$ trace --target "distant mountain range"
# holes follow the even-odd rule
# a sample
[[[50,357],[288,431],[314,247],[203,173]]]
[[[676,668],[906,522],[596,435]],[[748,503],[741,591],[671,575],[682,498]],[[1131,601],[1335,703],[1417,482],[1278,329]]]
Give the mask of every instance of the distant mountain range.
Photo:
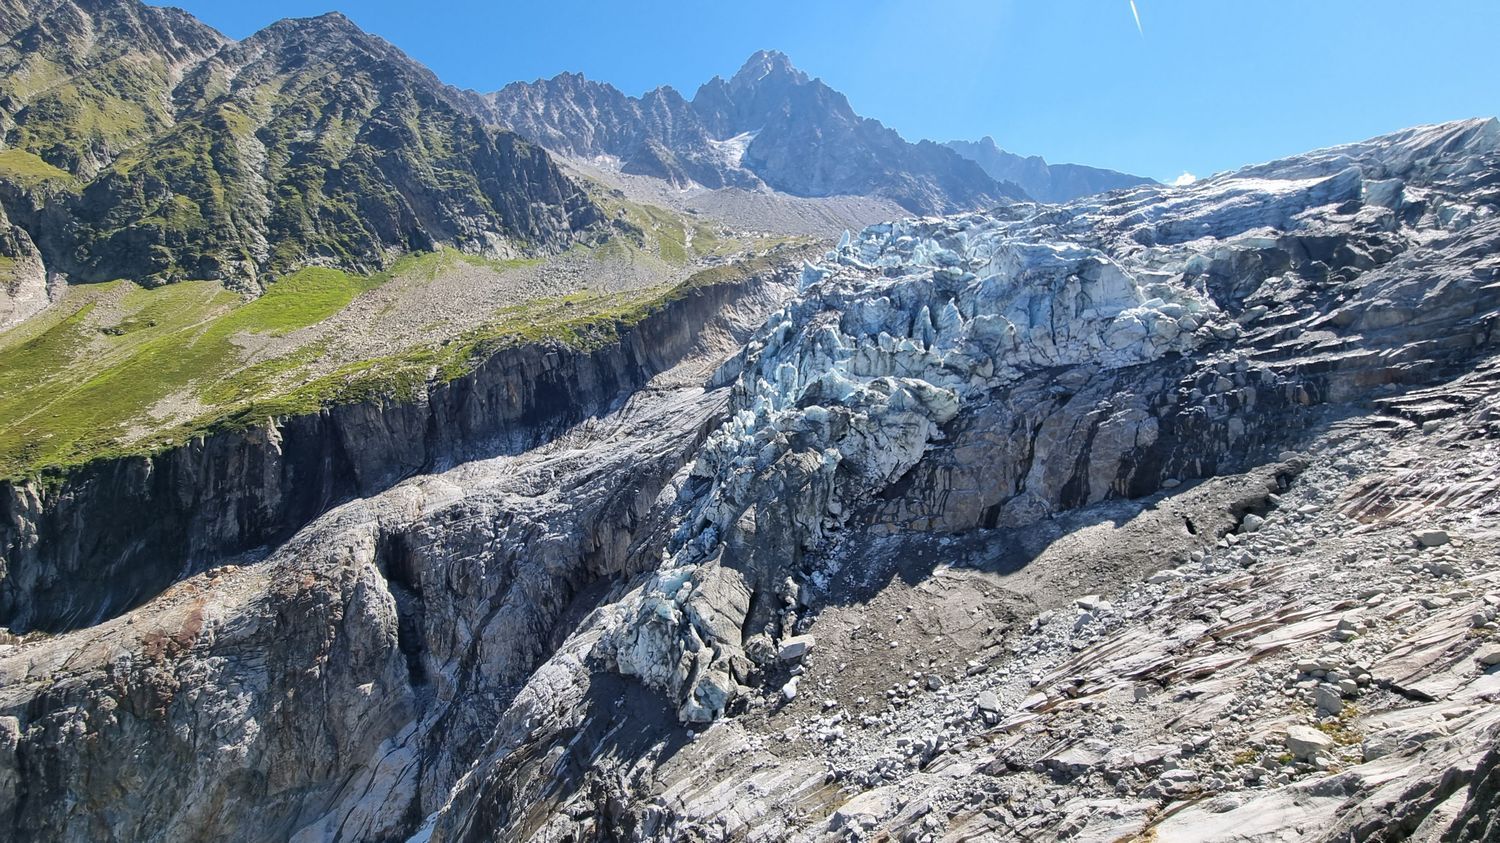
[[[613,156],[625,172],[660,177],[677,184],[695,183],[708,187],[763,187],[798,196],[866,195],[888,197],[915,214],[954,212],[1027,197],[1020,187],[989,177],[981,167],[937,143],[909,143],[878,121],[857,115],[841,93],[800,71],[780,52],[757,51],[733,77],[710,79],[689,101],[671,87],[658,88],[636,99],[607,84],[572,73],[530,83],[516,82],[486,97],[493,120],[554,151],[575,156]]]
[[[18,321],[46,304],[48,278],[91,282],[125,277],[147,285],[212,278],[253,293],[269,278],[311,264],[370,272],[402,253],[446,246],[496,256],[559,248],[583,237],[607,237],[604,211],[541,147],[566,156],[614,159],[624,172],[655,177],[674,185],[770,190],[801,197],[863,196],[888,198],[913,214],[949,213],[1029,198],[1051,201],[1146,180],[1116,173],[1011,156],[986,139],[978,144],[910,143],[878,121],[857,115],[843,95],[799,70],[781,52],[756,52],[732,78],[707,81],[690,100],[666,86],[638,98],[576,74],[508,86],[488,95],[452,88],[396,48],[337,14],[280,21],[237,43],[183,12],[127,0],[0,0],[0,325]]]
[[[1106,169],[1074,164],[1049,164],[1040,156],[1022,156],[1000,149],[992,138],[987,136],[976,142],[950,141],[945,145],[965,158],[975,162],[992,178],[1016,184],[1036,201],[1056,203],[1065,202],[1078,197],[1156,182],[1151,179]]]

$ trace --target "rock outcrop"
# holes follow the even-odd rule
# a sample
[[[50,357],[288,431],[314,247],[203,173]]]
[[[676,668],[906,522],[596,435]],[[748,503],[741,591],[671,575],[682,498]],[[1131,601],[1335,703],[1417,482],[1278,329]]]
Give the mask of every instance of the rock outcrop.
[[[429,388],[418,402],[385,398],[332,406],[316,414],[266,420],[247,429],[213,434],[156,455],[94,461],[56,481],[0,482],[0,623],[16,632],[65,630],[95,624],[136,606],[181,579],[234,558],[243,563],[260,558],[321,513],[348,499],[373,495],[407,477],[482,457],[528,452],[591,417],[600,416],[689,353],[703,325],[732,303],[760,295],[769,278],[695,287],[624,331],[621,340],[590,351],[550,345],[522,345],[497,352],[470,374]]]
[[[0,208],[0,330],[17,324],[44,308],[48,302],[46,273],[40,254],[25,230],[12,224]]]
[[[0,653],[0,805],[17,839],[580,840],[1116,839],[1144,834],[1159,839],[1481,839],[1493,829],[1496,672],[1486,643],[1500,632],[1500,537],[1493,529],[1500,474],[1500,122],[1439,125],[1278,161],[1177,189],[1149,185],[1076,202],[874,226],[802,268],[796,297],[759,296],[681,316],[682,354],[613,383],[631,396],[594,412],[564,411],[510,448],[431,465],[429,454],[274,542],[261,558],[215,559],[126,613],[53,636],[28,634]],[[476,433],[500,434],[490,416],[541,411],[543,389],[523,376],[473,420]],[[381,426],[392,442],[428,442],[425,423]]]

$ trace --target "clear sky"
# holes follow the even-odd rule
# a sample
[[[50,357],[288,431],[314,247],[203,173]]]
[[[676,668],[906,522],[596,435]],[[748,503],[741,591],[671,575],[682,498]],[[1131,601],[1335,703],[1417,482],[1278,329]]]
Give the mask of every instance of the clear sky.
[[[172,0],[231,37],[241,38],[278,18],[337,10],[397,45],[453,84],[488,92],[512,81],[578,71],[634,94],[668,83],[689,96],[712,75],[731,75],[756,48],[781,49],[799,66],[846,94],[857,111],[885,122],[911,140],[994,137],[1001,146],[1017,152],[1125,170],[1168,180],[1187,170],[1199,176],[1320,146],[1355,140],[1418,123],[1500,114],[1500,0],[1138,0],[1140,32],[1126,0],[866,0],[834,3],[821,0],[615,0],[606,3],[571,0]]]

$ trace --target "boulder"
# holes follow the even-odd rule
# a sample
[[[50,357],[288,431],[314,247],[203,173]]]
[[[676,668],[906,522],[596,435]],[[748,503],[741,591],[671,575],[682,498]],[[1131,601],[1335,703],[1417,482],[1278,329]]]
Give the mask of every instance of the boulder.
[[[1446,531],[1439,529],[1426,529],[1415,534],[1415,539],[1420,546],[1426,548],[1430,548],[1444,545],[1450,543],[1450,536]]]
[[[1332,748],[1335,743],[1329,736],[1318,730],[1307,726],[1294,725],[1287,728],[1286,745],[1289,752],[1299,759],[1311,761],[1318,754],[1326,752]]]
[[[1320,713],[1324,713],[1328,715],[1337,715],[1342,712],[1344,705],[1340,691],[1334,686],[1327,684],[1321,684],[1315,689],[1314,696],[1315,704]]]
[[[807,655],[813,648],[815,644],[815,638],[811,635],[802,635],[785,638],[782,642],[778,652],[778,658],[783,662],[789,663],[799,661]]]
[[[834,830],[862,830],[875,827],[882,820],[896,813],[902,803],[898,786],[888,785],[857,795],[835,810],[829,821],[829,826]]]

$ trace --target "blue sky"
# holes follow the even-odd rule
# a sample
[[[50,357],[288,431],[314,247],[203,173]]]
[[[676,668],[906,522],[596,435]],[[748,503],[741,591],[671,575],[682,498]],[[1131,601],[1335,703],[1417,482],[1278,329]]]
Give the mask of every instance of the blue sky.
[[[1136,172],[1168,181],[1186,170],[1200,175],[1420,123],[1500,113],[1500,0],[1136,0],[1144,35],[1136,29],[1128,0],[955,0],[832,2],[817,0],[741,2],[638,0],[608,2],[487,0],[172,0],[232,37],[241,38],[280,17],[315,15],[334,8],[400,47],[452,84],[488,91],[511,81],[579,71],[636,95],[665,82],[689,96],[712,75],[731,75],[756,48],[780,49],[800,67],[847,94],[855,110],[891,125],[909,139],[975,138],[988,134],[1012,151]]]

